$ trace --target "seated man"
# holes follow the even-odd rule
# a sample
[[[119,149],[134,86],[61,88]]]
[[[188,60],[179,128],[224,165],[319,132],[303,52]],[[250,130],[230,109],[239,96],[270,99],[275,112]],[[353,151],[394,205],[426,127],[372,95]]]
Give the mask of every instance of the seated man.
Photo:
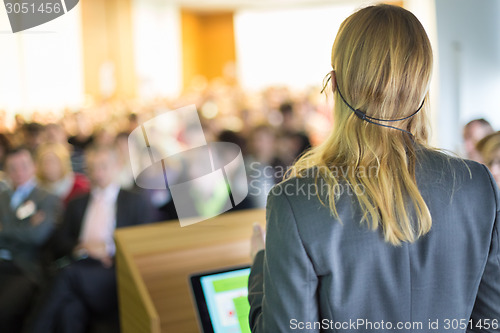
[[[86,152],[86,161],[92,192],[69,202],[60,228],[52,240],[52,245],[57,257],[65,256],[71,261],[57,276],[41,310],[38,314],[34,324],[34,332],[69,332],[74,333],[85,332],[90,320],[95,318],[115,321],[118,328],[118,314],[116,280],[114,261],[115,248],[113,237],[115,228],[135,225],[149,221],[149,210],[145,200],[136,193],[121,189],[116,180],[118,168],[117,152],[112,148],[106,147],[94,147]]]
[[[3,190],[0,194],[0,332],[19,332],[34,294],[42,279],[40,250],[53,231],[57,217],[62,208],[59,199],[37,186],[35,179],[35,166],[30,152],[25,148],[17,148],[6,153],[5,171],[12,190]]]

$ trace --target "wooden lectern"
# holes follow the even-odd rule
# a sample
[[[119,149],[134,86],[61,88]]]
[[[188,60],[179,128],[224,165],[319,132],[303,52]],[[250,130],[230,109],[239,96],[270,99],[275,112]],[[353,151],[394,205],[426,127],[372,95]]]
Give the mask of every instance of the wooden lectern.
[[[190,294],[188,276],[193,273],[244,264],[250,264],[250,238],[254,221],[265,226],[265,209],[231,212],[182,228],[178,222],[166,222],[118,229],[115,233],[118,288],[121,328],[122,333],[158,333],[163,332],[186,333],[199,332],[194,305]]]

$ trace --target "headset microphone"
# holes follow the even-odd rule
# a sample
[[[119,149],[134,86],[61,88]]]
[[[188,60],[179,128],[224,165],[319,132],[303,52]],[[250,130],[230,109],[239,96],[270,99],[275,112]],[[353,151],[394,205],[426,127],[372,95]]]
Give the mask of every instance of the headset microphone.
[[[413,136],[409,131],[389,125],[381,124],[375,121],[387,122],[391,122],[402,121],[412,117],[418,113],[422,108],[424,104],[425,100],[421,103],[420,107],[412,114],[406,117],[398,119],[382,119],[369,116],[364,112],[358,109],[355,109],[346,101],[337,85],[336,89],[343,102],[353,111],[358,118],[367,122],[375,125],[393,129],[398,130]]]
[[[344,103],[350,108],[359,119],[378,126],[389,128],[401,131],[410,135],[410,137],[413,137],[412,133],[406,130],[392,126],[379,123],[377,122],[393,122],[402,121],[410,118],[417,114],[422,108],[426,99],[424,99],[419,107],[415,112],[408,116],[403,118],[397,119],[382,119],[369,116],[363,111],[358,109],[354,109],[345,99],[342,94],[337,83],[336,90]],[[329,76],[321,92],[325,91],[326,85],[331,78],[331,72]]]

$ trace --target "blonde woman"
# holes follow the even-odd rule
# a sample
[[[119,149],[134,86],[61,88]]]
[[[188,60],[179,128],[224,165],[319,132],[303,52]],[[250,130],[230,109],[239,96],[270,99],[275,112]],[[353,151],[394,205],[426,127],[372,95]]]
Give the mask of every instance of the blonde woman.
[[[48,143],[40,146],[37,151],[36,163],[37,167],[37,176],[39,184],[45,189],[51,193],[56,195],[63,201],[65,205],[72,199],[89,191],[89,182],[86,176],[82,174],[73,172],[71,167],[70,154],[65,145],[57,143]]]
[[[431,45],[421,24],[413,14],[403,8],[379,4],[359,10],[342,23],[333,46],[331,81],[335,100],[333,129],[326,141],[303,156],[292,168],[288,178],[273,189],[268,197],[265,251],[263,233],[257,226],[252,239],[253,266],[249,280],[250,322],[252,332],[317,332],[321,331],[380,332],[500,332],[500,265],[498,213],[498,188],[485,166],[445,155],[427,146],[428,91],[432,65]]]

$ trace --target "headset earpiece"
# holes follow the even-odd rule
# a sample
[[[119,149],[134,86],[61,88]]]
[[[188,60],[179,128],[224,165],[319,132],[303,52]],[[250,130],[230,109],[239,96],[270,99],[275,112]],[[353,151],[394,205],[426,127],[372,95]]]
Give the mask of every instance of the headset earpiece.
[[[358,109],[355,109],[354,112],[356,116],[362,120],[367,120],[366,115],[364,112]]]
[[[364,112],[358,109],[355,109],[346,101],[337,84],[336,90],[344,103],[348,106],[351,111],[353,111],[356,116],[360,119],[369,123],[379,126],[394,129],[409,134],[411,138],[413,135],[408,131],[403,129],[388,125],[379,123],[377,122],[392,122],[405,120],[412,117],[420,111],[424,105],[425,99],[422,102],[419,108],[412,114],[406,117],[398,119],[382,119],[369,116]]]

